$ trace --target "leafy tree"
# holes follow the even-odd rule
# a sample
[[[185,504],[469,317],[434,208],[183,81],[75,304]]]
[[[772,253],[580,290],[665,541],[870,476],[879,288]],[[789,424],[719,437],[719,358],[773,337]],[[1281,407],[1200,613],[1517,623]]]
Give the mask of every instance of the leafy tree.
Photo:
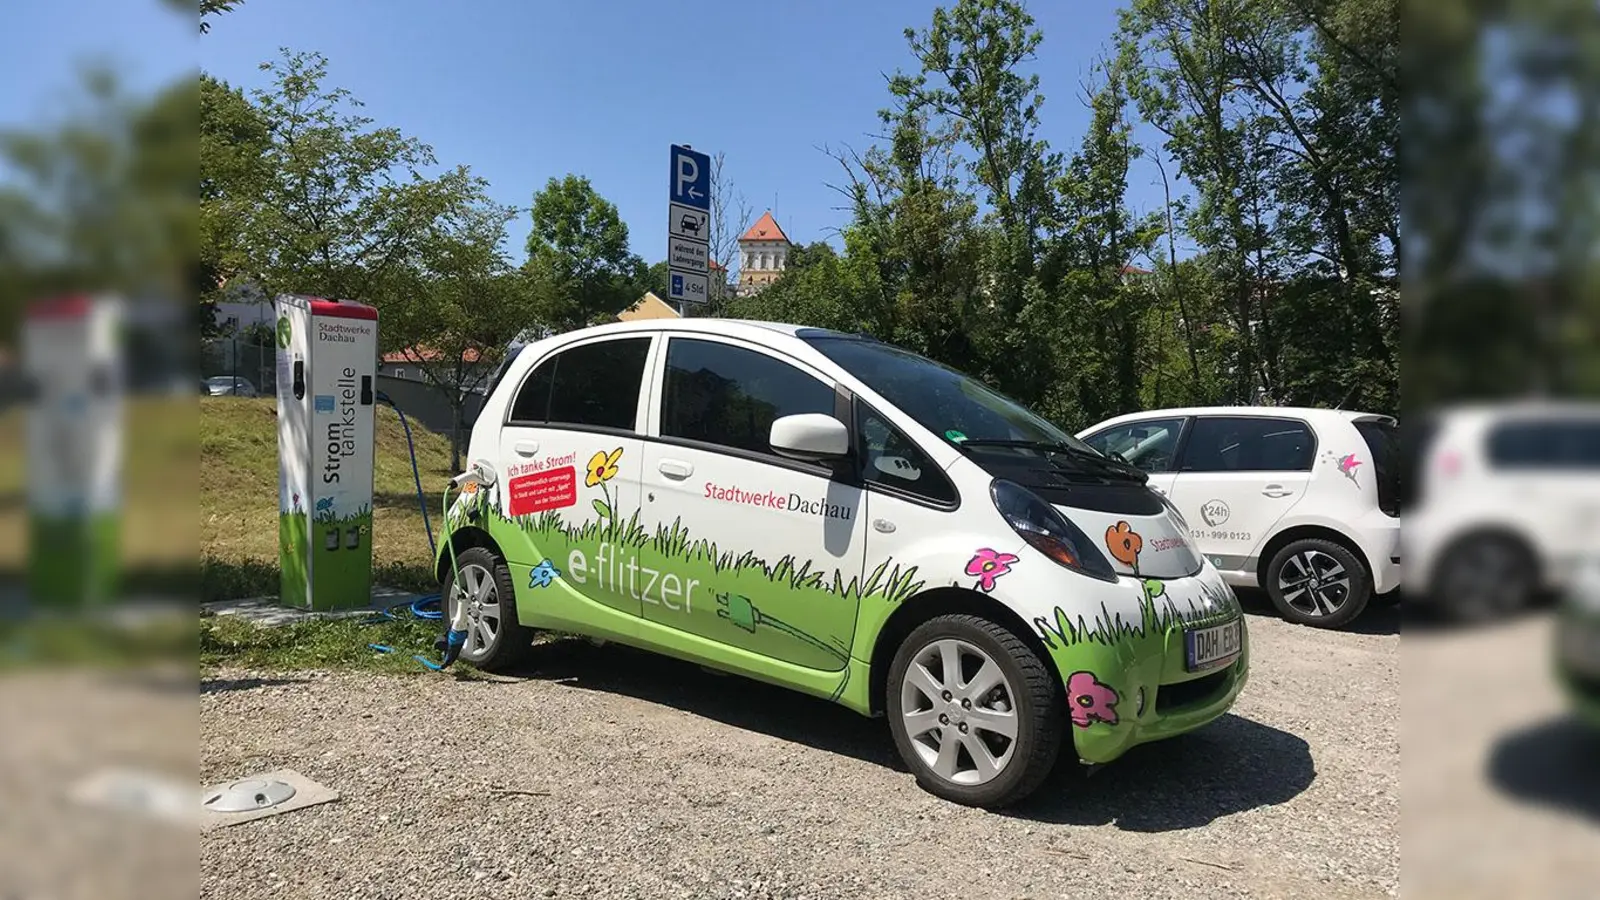
[[[437,164],[430,146],[391,127],[375,127],[372,120],[353,111],[362,105],[345,90],[324,87],[328,64],[320,54],[286,52],[281,60],[261,66],[274,77],[271,88],[251,92],[255,114],[269,128],[259,164],[227,168],[206,215],[226,224],[237,270],[260,283],[269,296],[284,292],[383,302],[377,292],[391,270],[413,256],[437,219],[459,214],[481,200],[486,185],[461,166],[431,178],[423,173]],[[207,125],[205,131],[236,129],[238,111],[230,100],[211,108],[227,117]]]
[[[585,177],[569,175],[550,179],[545,188],[535,195],[532,207],[533,228],[528,239],[528,261],[526,269],[537,290],[542,322],[558,331],[575,329],[609,320],[636,303],[650,275],[643,261],[629,251],[629,234],[614,205],[600,196]]]
[[[408,297],[407,302],[391,304],[381,332],[385,352],[400,352],[443,396],[452,408],[454,469],[459,469],[465,402],[484,387],[512,343],[537,322],[537,298],[525,274],[511,264],[505,247],[508,223],[520,213],[516,209],[485,202],[431,225],[419,243],[415,257],[395,270],[384,293]]]

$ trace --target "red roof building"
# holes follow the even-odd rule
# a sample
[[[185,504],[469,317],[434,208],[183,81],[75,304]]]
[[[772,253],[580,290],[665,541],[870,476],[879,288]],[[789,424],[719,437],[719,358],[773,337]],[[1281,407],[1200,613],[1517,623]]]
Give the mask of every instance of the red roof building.
[[[738,283],[741,291],[753,292],[775,281],[786,270],[787,254],[791,242],[768,209],[739,239],[740,258],[741,262]]]

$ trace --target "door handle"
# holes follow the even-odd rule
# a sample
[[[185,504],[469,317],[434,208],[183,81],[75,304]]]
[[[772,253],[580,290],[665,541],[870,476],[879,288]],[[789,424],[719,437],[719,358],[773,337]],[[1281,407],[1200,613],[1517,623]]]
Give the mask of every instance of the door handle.
[[[514,444],[513,449],[519,456],[530,457],[536,454],[538,450],[539,444],[534,441],[519,441]]]
[[[1269,485],[1261,492],[1266,496],[1276,498],[1287,496],[1293,493],[1293,491],[1285,488],[1281,485]]]
[[[661,461],[658,465],[658,469],[663,475],[676,480],[686,479],[692,475],[694,470],[690,463],[676,460],[667,459]]]

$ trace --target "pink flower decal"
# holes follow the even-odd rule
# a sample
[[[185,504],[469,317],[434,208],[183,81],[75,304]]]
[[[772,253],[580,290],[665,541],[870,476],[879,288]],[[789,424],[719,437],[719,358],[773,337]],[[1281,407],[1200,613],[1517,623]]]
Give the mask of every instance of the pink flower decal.
[[[1352,475],[1355,469],[1362,464],[1353,453],[1343,457],[1339,460],[1337,465],[1342,474]]]
[[[1074,725],[1087,728],[1096,721],[1115,726],[1118,722],[1118,715],[1115,708],[1119,698],[1115,689],[1101,682],[1090,672],[1080,671],[1071,675],[1066,683],[1071,719]]]
[[[1009,572],[1013,563],[1018,562],[1019,556],[1003,553],[987,548],[977,550],[973,558],[966,565],[966,574],[979,579],[978,586],[985,593],[992,592],[997,578]]]

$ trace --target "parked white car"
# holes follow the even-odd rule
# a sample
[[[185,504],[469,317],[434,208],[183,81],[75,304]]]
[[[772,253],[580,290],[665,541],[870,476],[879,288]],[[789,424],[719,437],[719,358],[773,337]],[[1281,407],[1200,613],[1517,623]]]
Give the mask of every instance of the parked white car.
[[[1013,804],[1039,787],[1058,760],[1106,764],[1137,745],[1193,731],[1225,714],[1248,679],[1248,633],[1234,593],[1192,545],[1182,522],[1136,468],[1107,458],[1014,401],[931,360],[870,338],[777,324],[694,318],[607,324],[531,342],[505,367],[474,426],[460,497],[448,514],[438,564],[452,635],[461,635],[461,659],[486,669],[510,667],[533,650],[528,628],[545,628],[615,641],[833,700],[867,716],[884,715],[902,759],[925,788],[955,802],[988,807]]]
[[[1396,421],[1392,417],[1351,411],[1276,407],[1204,407],[1145,411],[1113,418],[1079,433],[1081,439],[1102,452],[1131,462],[1150,474],[1150,486],[1167,495],[1184,518],[1195,545],[1234,587],[1262,587],[1284,618],[1293,622],[1327,628],[1340,628],[1355,619],[1374,597],[1400,588],[1399,452]]]
[[[1406,459],[1416,470],[1405,478],[1409,490],[1405,544],[1415,578],[1411,585],[1418,598],[1464,620],[1484,620],[1506,615],[1527,606],[1539,593],[1567,590],[1581,561],[1600,545],[1600,404],[1526,402],[1514,404],[1449,408],[1424,416],[1418,421]]]

